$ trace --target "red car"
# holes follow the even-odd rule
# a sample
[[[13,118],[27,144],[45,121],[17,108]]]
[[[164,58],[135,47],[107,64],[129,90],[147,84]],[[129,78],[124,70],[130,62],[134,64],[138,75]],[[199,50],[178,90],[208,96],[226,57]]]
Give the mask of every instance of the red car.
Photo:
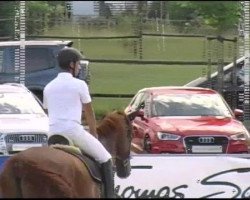
[[[134,118],[133,123],[134,134],[132,142],[143,150],[148,153],[207,153],[211,154],[218,153],[248,153],[248,143],[250,138],[249,133],[239,118],[243,116],[243,111],[239,109],[232,111],[222,96],[217,92],[211,89],[195,87],[169,87],[154,87],[141,89],[133,98],[124,111],[127,113],[138,111],[139,115]]]

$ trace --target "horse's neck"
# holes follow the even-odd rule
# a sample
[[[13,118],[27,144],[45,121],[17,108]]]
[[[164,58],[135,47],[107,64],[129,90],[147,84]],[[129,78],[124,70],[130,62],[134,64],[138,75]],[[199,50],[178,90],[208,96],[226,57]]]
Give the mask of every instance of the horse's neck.
[[[103,132],[103,130],[99,130],[98,133],[98,138],[99,140],[109,153],[113,155],[111,156],[113,156],[115,152],[114,151],[115,143],[115,139],[113,135],[110,133],[112,133],[111,131],[107,132]]]

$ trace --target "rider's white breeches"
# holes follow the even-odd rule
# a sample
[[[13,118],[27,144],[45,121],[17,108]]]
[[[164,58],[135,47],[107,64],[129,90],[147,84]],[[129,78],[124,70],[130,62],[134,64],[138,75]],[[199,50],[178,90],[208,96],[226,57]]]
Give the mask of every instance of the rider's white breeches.
[[[76,125],[78,126],[74,126],[74,128],[71,128],[66,131],[61,132],[57,132],[53,130],[53,126],[50,127],[50,133],[52,133],[52,135],[57,134],[62,135],[71,139],[74,145],[78,147],[87,154],[95,159],[97,162],[102,163],[107,162],[110,158],[111,160],[111,155],[100,142],[99,140],[85,130],[82,125]]]

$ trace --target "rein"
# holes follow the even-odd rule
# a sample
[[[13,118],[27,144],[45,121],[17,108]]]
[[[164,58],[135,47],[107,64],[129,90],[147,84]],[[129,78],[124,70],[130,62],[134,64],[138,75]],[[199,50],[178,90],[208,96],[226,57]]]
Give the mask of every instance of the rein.
[[[129,118],[125,115],[125,119],[124,120],[126,121],[127,137],[129,141],[130,145],[131,148],[132,132],[132,127],[130,126],[130,122]],[[115,153],[115,159],[120,161],[120,164],[121,162],[124,166],[128,166],[130,164],[129,162],[131,158],[130,153],[127,158],[124,159],[117,155],[117,148],[118,148],[116,144]]]

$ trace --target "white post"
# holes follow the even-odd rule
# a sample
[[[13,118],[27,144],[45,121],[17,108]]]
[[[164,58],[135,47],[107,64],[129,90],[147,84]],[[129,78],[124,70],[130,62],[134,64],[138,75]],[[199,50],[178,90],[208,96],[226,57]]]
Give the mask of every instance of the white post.
[[[20,41],[20,45],[19,48],[15,48],[15,74],[16,72],[15,78],[15,82],[19,82],[21,84],[25,85],[25,1],[20,1],[15,10],[15,19],[14,26],[15,30],[14,40],[16,41]]]
[[[20,1],[20,83],[24,85],[25,85],[25,31],[26,27],[25,22],[25,1]]]
[[[238,27],[239,43],[238,41],[239,47],[239,56],[240,58],[244,56],[244,18],[243,20],[244,16],[244,1],[239,2],[240,5],[243,10],[242,10],[243,12],[239,22]]]
[[[20,8],[18,4],[15,5],[15,10],[14,27],[14,40],[17,41],[20,39]],[[20,73],[19,75],[20,67],[20,48],[15,48],[15,68],[14,66],[15,72],[15,82],[20,82]]]
[[[163,18],[163,9],[165,9],[165,5],[163,1],[160,1],[160,9],[161,7],[160,12],[161,24],[162,34],[165,34],[165,25],[164,27],[165,20]],[[165,51],[165,36],[162,36],[162,50]]]
[[[158,34],[160,30],[159,27],[159,19],[157,15],[157,11],[155,11],[156,19],[156,31]],[[159,38],[161,37],[157,37],[157,44],[158,50],[159,52],[161,47],[160,46],[160,39]]]
[[[249,12],[249,8],[250,6],[249,1],[244,1],[244,54],[245,58],[244,63],[244,121],[249,127],[250,123],[250,90],[249,84],[250,78],[250,59],[249,55],[250,49],[249,44],[250,46],[249,39],[250,31],[249,27],[250,23]]]

